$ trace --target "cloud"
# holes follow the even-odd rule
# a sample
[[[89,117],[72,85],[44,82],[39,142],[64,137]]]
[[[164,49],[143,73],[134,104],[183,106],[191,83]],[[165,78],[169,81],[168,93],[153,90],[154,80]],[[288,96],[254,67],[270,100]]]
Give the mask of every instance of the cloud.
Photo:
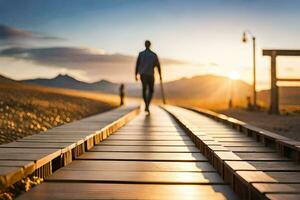
[[[94,78],[105,77],[109,78],[110,77],[119,78],[124,80],[128,76],[133,74],[135,65],[136,57],[134,56],[119,54],[106,54],[101,51],[86,48],[68,47],[58,47],[36,48],[23,48],[15,47],[13,48],[7,48],[1,51],[0,52],[0,57],[5,57],[32,62],[36,65],[47,66],[57,68],[62,68],[72,70],[79,70],[85,73],[85,75],[92,79]],[[177,60],[171,59],[162,58],[161,61],[163,65],[177,65],[186,64],[185,62]]]
[[[63,70],[67,73],[75,73],[89,80],[95,80],[102,78],[112,79],[116,81],[125,81],[134,74],[136,58],[135,56],[120,54],[106,54],[104,51],[87,48],[59,46],[53,46],[53,43],[49,43],[51,47],[44,47],[49,45],[48,42],[54,42],[57,40],[64,40],[64,39],[43,34],[24,30],[0,24],[0,57],[24,61],[26,66],[35,68],[35,70],[41,70],[46,68],[59,71]],[[163,66],[168,65],[176,66],[186,64],[186,62],[178,60],[165,58],[160,58],[161,62]]]
[[[63,39],[58,37],[50,36],[43,34],[27,31],[19,29],[12,27],[7,26],[2,24],[0,24],[0,41],[4,41],[23,40],[65,40]]]
[[[107,54],[91,49],[86,48],[66,47],[60,47],[38,48],[21,48],[15,47],[13,48],[8,48],[0,51],[0,56],[31,61],[40,64],[48,65],[52,66],[57,67],[61,66],[69,68],[81,68],[83,64],[112,64],[117,63],[126,64],[135,62],[135,57],[127,55],[119,54]],[[177,60],[163,58],[162,61],[165,65],[172,64],[185,64],[185,62]]]

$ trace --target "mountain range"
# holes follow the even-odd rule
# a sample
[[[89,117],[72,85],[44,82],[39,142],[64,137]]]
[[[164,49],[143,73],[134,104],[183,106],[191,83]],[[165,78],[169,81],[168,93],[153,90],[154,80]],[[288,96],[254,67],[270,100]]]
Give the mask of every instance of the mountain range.
[[[173,99],[183,101],[191,101],[204,102],[208,104],[226,104],[231,96],[236,103],[245,105],[247,96],[251,96],[252,92],[252,86],[245,82],[240,80],[231,80],[227,77],[212,75],[202,75],[194,77],[178,79],[173,81],[167,82],[164,85],[165,92],[167,99]],[[21,82],[45,86],[49,87],[64,88],[88,91],[94,91],[113,94],[118,94],[120,84],[104,80],[96,81],[98,82],[89,83],[78,80],[68,75],[61,75],[61,74],[51,79],[34,79],[19,81]],[[279,94],[280,92],[280,102],[284,104],[300,105],[300,87],[280,87]],[[126,93],[127,96],[140,96],[141,92],[140,83],[125,83]],[[257,96],[259,101],[266,105],[269,103],[270,90],[264,90],[258,92]],[[159,98],[161,95],[159,85],[156,85],[155,90],[155,97]]]
[[[105,80],[101,80],[96,82],[90,83],[80,81],[68,75],[64,75],[60,74],[59,75],[51,79],[42,79],[44,78],[33,79],[23,80],[20,82],[34,84],[50,87],[64,88],[80,90],[97,91],[108,93],[117,94],[118,92],[119,84],[115,83]]]
[[[164,83],[165,94],[170,98],[183,98],[181,97],[190,98],[214,98],[217,96],[224,96],[228,96],[231,88],[232,87],[234,91],[238,92],[240,96],[245,96],[250,95],[251,91],[251,86],[243,81],[237,80],[232,82],[231,80],[226,77],[211,75],[204,75],[200,76],[196,76],[191,78],[184,78],[177,80]],[[40,85],[50,87],[64,88],[80,90],[96,91],[114,94],[118,93],[120,84],[112,82],[105,80],[101,80],[96,82],[90,83],[80,81],[68,75],[63,75],[62,74],[50,79],[40,79],[42,78],[34,79],[24,80],[20,82]],[[127,95],[132,96],[140,96],[140,83],[125,83]],[[158,84],[155,88],[156,88],[155,96],[160,97],[161,95]],[[235,83],[232,85],[230,84]]]

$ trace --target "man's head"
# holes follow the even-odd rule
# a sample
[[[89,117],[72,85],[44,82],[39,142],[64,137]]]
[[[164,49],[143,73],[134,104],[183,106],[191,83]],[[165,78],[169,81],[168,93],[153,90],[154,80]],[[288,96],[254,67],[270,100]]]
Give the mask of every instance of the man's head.
[[[145,42],[145,46],[148,50],[150,48],[151,44],[152,43],[148,40],[146,40]]]

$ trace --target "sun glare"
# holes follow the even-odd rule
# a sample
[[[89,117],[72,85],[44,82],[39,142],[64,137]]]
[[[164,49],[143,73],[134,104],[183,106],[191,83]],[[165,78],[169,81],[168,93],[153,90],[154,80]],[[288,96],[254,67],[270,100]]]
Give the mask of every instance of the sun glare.
[[[228,74],[228,78],[233,79],[231,80],[235,80],[239,79],[240,76],[238,72],[234,71],[230,71]]]

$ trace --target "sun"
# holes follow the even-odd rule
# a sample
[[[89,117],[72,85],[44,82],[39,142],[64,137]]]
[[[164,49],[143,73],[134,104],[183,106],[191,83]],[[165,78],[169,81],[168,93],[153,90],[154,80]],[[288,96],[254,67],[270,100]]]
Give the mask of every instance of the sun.
[[[236,80],[240,78],[240,76],[238,72],[234,71],[230,71],[228,74],[228,78],[230,78],[232,80]]]

